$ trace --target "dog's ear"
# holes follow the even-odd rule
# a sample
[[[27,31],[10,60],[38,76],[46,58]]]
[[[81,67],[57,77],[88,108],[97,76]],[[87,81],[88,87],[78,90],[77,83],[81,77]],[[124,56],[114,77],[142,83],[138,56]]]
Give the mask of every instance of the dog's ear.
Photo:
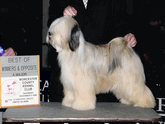
[[[69,46],[72,51],[75,51],[79,46],[79,41],[80,33],[80,29],[78,24],[77,24],[72,28],[70,37],[69,42]]]

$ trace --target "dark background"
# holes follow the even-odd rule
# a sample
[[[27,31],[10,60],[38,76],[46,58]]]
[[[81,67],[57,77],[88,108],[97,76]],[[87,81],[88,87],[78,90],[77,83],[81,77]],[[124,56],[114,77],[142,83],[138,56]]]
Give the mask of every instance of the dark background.
[[[41,66],[41,96],[41,101],[49,102],[49,95],[50,91],[48,89],[49,84],[44,83],[50,82],[51,68],[49,54],[49,47],[44,42],[43,36],[42,32],[45,27],[43,27],[43,11],[49,8],[43,8],[43,3],[49,3],[49,0],[41,0],[37,1],[27,0],[0,0],[0,32],[1,40],[11,41],[12,44],[19,50],[18,54],[23,55],[41,55],[41,65],[43,61],[42,58],[43,53],[45,56],[44,64],[46,60],[46,66]],[[155,109],[159,114],[164,114],[165,108],[165,99],[164,82],[165,84],[164,75],[165,64],[164,61],[164,53],[158,50],[164,50],[165,33],[164,22],[164,3],[161,3],[161,1],[153,1],[156,3],[153,3],[149,0],[127,0],[127,4],[129,7],[127,11],[129,16],[133,20],[132,24],[133,24],[136,30],[133,32],[137,38],[138,42],[137,46],[134,48],[140,56],[144,65],[147,80],[147,84],[152,91],[154,95],[157,102]],[[148,25],[151,18],[153,18],[153,20],[160,19],[162,23],[159,27],[153,28],[153,32],[147,31],[148,30],[143,31],[144,27]],[[145,60],[141,51],[152,51],[152,62]],[[43,50],[42,49],[43,44],[47,48]],[[45,50],[47,50],[48,54],[45,54]],[[156,57],[161,54],[161,56],[157,58]],[[57,97],[59,95],[53,94]],[[156,39],[154,43],[153,39]],[[43,89],[44,85],[46,87]],[[141,35],[138,34],[145,34]],[[145,40],[142,39],[145,38]]]
[[[13,48],[17,51],[18,55],[41,55],[42,32],[42,1],[19,0],[18,0],[1,0],[0,3],[0,35],[1,39],[0,43],[3,42],[9,42],[8,45],[10,47],[15,47]]]

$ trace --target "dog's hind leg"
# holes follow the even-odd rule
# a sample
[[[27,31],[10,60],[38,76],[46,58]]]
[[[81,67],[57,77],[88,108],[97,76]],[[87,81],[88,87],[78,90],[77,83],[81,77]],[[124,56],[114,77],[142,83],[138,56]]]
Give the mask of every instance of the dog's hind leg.
[[[139,107],[154,108],[156,104],[155,101],[155,99],[152,93],[148,87],[146,85],[145,88],[143,92],[144,93],[142,93],[139,95],[138,96],[136,101],[138,101],[133,105]]]

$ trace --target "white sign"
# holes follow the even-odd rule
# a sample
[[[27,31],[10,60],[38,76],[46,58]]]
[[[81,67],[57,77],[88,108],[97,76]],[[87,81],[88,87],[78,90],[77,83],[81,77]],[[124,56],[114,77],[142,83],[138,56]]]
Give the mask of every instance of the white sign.
[[[0,108],[6,108],[24,106],[35,106],[40,105],[40,87],[39,66],[39,56],[16,56],[14,57],[0,57],[0,65],[1,69],[0,76],[1,77],[0,84],[1,91],[0,94]]]

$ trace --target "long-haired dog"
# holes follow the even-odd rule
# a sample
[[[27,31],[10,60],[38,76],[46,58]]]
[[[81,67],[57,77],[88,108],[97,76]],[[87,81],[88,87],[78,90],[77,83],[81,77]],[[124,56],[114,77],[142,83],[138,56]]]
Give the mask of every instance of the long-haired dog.
[[[96,100],[96,94],[101,93],[105,93],[110,91],[119,99],[121,103],[141,107],[153,108],[155,105],[155,100],[153,95],[149,88],[145,84],[145,77],[143,67],[139,57],[129,45],[125,39],[121,37],[111,40],[108,44],[102,45],[94,45],[85,41],[85,40],[77,22],[73,18],[69,17],[62,17],[55,20],[51,25],[48,31],[47,38],[47,42],[51,44],[55,48],[58,53],[58,58],[59,64],[61,68],[61,78],[60,78],[64,88],[64,98],[62,102],[62,105],[70,107],[74,109],[81,110],[87,110],[95,108]]]

